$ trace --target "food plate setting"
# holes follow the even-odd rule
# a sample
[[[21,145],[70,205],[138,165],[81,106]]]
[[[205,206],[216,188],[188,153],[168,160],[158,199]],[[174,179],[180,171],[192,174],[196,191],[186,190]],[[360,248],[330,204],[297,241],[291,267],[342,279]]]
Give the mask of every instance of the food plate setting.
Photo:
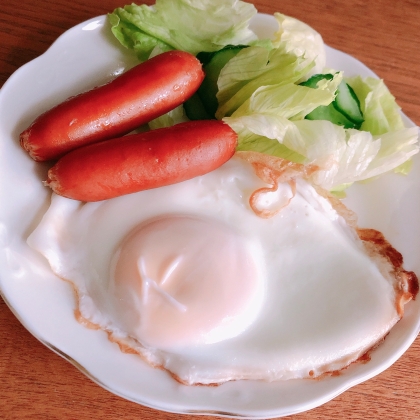
[[[19,136],[39,115],[71,96],[103,84],[138,64],[138,59],[129,51],[124,50],[112,34],[106,16],[100,16],[80,24],[64,33],[43,55],[25,65],[9,78],[0,93],[1,177],[0,200],[0,291],[4,300],[25,328],[46,346],[66,359],[96,383],[111,392],[133,402],[164,411],[185,414],[204,414],[240,418],[269,418],[285,416],[311,409],[328,401],[353,386],[369,379],[388,368],[402,355],[416,338],[420,327],[420,303],[418,299],[410,302],[404,307],[404,316],[391,330],[384,341],[369,354],[370,360],[362,363],[353,363],[335,375],[326,375],[319,379],[257,380],[238,380],[228,381],[217,386],[188,386],[176,381],[167,371],[151,367],[138,355],[120,351],[119,346],[110,340],[104,331],[87,328],[75,319],[75,310],[78,304],[72,285],[55,275],[45,257],[28,245],[27,239],[39,224],[51,204],[51,191],[40,182],[46,179],[50,164],[34,162],[19,145]],[[359,227],[375,229],[383,233],[386,238],[404,257],[404,269],[420,275],[420,218],[420,163],[418,154],[412,158],[412,167],[407,175],[388,173],[369,181],[352,185],[343,200],[347,207],[356,213]],[[363,64],[347,54],[326,46],[327,68],[343,70],[347,76],[377,76]],[[270,38],[277,29],[277,23],[273,16],[258,14],[251,20],[251,28],[261,39]],[[415,125],[403,115],[406,128]]]

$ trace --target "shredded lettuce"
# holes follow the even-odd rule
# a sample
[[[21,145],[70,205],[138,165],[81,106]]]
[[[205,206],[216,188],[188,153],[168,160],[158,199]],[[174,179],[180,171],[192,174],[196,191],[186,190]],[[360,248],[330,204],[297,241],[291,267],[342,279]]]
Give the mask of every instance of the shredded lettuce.
[[[135,51],[140,60],[146,60],[156,46],[163,51],[174,49],[186,51],[195,55],[202,51],[215,51],[229,44],[246,44],[258,38],[249,28],[249,21],[256,13],[256,9],[252,4],[241,1],[233,0],[156,0],[156,4],[152,6],[131,4],[124,7],[115,9],[109,17],[113,34],[124,46]]]

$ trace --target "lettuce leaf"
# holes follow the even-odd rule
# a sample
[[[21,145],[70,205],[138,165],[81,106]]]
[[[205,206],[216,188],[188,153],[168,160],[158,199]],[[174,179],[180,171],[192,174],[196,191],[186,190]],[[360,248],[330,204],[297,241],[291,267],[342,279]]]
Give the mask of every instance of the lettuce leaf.
[[[261,87],[271,85],[284,85],[297,82],[314,66],[314,62],[303,57],[298,57],[291,53],[286,53],[277,48],[269,50],[259,46],[252,46],[242,50],[225,65],[220,73],[218,81],[218,89],[217,98],[219,103],[219,107],[216,113],[216,118],[220,119],[226,116],[232,115],[245,101],[249,99],[254,92]]]
[[[358,97],[365,120],[361,127],[361,130],[369,131],[374,135],[378,135],[393,131],[404,129],[404,123],[401,116],[400,109],[396,102],[394,97],[388,89],[383,80],[370,77],[363,78],[360,76],[355,77],[346,78],[346,82],[352,87]]]
[[[252,4],[235,0],[156,0],[156,4],[152,6],[131,4],[124,7],[115,9],[109,16],[112,31],[121,44],[135,51],[140,60],[146,60],[156,46],[163,51],[174,49],[186,51],[195,55],[201,51],[215,51],[229,44],[246,44],[258,38],[249,28],[249,21],[257,12]]]
[[[237,151],[254,151],[271,155],[299,163],[305,163],[306,159],[304,155],[298,152],[304,152],[305,148],[299,136],[299,133],[295,125],[284,117],[267,114],[253,114],[253,115],[234,118],[235,117],[227,117],[223,119],[238,135],[238,142]],[[288,145],[293,145],[289,149]]]
[[[342,185],[347,186],[356,181],[368,179],[397,168],[419,151],[417,127],[406,128],[378,136],[374,136],[369,132],[343,128],[328,121],[313,121],[307,120],[291,121],[286,118],[277,115],[260,113],[235,118],[231,117],[223,119],[238,133],[239,139],[238,150],[252,150],[280,157],[301,163],[311,163],[321,167],[314,176],[314,182],[328,190],[339,190]]]
[[[275,13],[274,16],[277,21],[279,28],[272,41],[274,47],[278,48],[287,53],[292,53],[299,57],[305,56],[306,59],[314,61],[315,65],[306,78],[314,74],[322,73],[326,65],[326,54],[324,42],[320,34],[311,27],[303,22],[289,16],[279,13]]]
[[[232,115],[232,117],[238,117],[255,113],[272,114],[281,116],[287,119],[296,120],[302,119],[319,106],[327,106],[334,100],[337,87],[342,79],[342,74],[338,73],[330,80],[324,80],[320,82],[318,88],[314,89],[292,83],[284,84],[283,83],[259,87]]]
[[[184,109],[182,105],[181,105],[166,113],[161,116],[156,118],[148,123],[149,128],[152,130],[161,128],[170,127],[179,123],[188,121]]]

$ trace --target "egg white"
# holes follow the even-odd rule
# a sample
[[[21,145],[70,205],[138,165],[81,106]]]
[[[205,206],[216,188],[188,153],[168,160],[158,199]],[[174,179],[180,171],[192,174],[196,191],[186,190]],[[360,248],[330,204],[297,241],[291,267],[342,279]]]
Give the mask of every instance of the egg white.
[[[44,255],[57,275],[72,282],[78,294],[78,309],[84,319],[108,332],[113,340],[136,351],[150,364],[165,368],[184,384],[213,384],[235,379],[254,379],[273,380],[311,377],[341,369],[357,359],[384,337],[399,319],[395,303],[395,292],[392,279],[366,252],[362,242],[327,200],[320,196],[304,179],[298,179],[296,193],[290,204],[274,217],[266,219],[257,216],[247,204],[251,193],[264,184],[255,174],[251,165],[236,157],[215,171],[182,183],[95,203],[82,203],[53,195],[51,205],[40,224],[28,239],[28,243]],[[183,215],[214,220],[230,227],[242,237],[257,267],[260,278],[259,298],[253,303],[255,307],[248,323],[238,333],[207,342],[165,344],[162,348],[147,344],[147,337],[136,336],[131,327],[122,322],[121,312],[128,310],[115,299],[115,283],[112,276],[112,261],[121,242],[138,226],[150,220],[170,215]],[[278,192],[266,196],[261,205],[269,207],[291,196],[289,184],[281,184]]]

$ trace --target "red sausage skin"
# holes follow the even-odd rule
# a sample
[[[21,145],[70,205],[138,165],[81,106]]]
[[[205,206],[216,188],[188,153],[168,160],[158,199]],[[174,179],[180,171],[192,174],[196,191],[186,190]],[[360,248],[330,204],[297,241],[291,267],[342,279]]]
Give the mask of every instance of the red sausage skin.
[[[56,159],[73,149],[90,143],[125,135],[134,129],[171,110],[184,102],[197,90],[204,77],[201,63],[191,54],[180,51],[170,51],[154,57],[129,70],[109,83],[68,99],[40,116],[20,136],[21,145],[35,161],[44,161]]]
[[[237,142],[237,135],[229,126],[221,121],[208,120],[206,121],[193,121],[179,124],[172,127],[154,130],[144,133],[130,135],[85,146],[72,151],[61,158],[48,172],[48,178],[45,184],[51,187],[56,194],[82,201],[98,201],[148,189],[155,188],[183,181],[212,171],[230,159],[234,153]]]

